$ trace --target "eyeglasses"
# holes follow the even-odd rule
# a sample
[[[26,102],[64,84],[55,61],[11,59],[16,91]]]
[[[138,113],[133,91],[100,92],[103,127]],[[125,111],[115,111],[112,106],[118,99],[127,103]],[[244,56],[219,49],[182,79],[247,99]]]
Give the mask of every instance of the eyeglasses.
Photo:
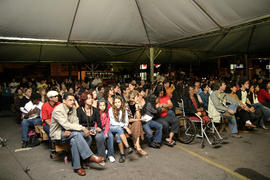
[[[51,96],[51,98],[56,97],[58,97],[58,95],[54,96]]]

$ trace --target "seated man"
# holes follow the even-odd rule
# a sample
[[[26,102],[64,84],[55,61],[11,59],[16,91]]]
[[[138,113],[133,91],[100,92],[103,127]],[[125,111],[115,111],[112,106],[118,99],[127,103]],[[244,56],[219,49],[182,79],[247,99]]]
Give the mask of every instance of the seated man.
[[[79,175],[82,176],[86,175],[85,170],[81,168],[80,157],[86,161],[88,160],[93,162],[100,163],[104,161],[104,157],[99,157],[101,156],[94,155],[89,146],[91,143],[91,137],[90,139],[91,132],[83,126],[79,124],[79,120],[77,116],[76,109],[74,108],[75,104],[75,99],[73,94],[65,92],[63,98],[63,103],[57,106],[52,113],[50,131],[50,137],[52,141],[68,142],[71,146],[72,159],[74,171]]]
[[[209,88],[208,84],[203,84],[202,86],[202,90],[199,94],[203,103],[203,107],[206,109],[208,109],[209,99],[210,94],[209,93],[210,88]]]
[[[41,108],[43,103],[41,101],[41,95],[37,93],[33,93],[30,98],[30,100],[29,102],[25,104],[24,108],[23,108],[25,113],[24,114],[22,124],[22,148],[26,148],[28,144],[28,130],[29,126],[41,125],[42,123],[42,121],[40,117]]]
[[[52,113],[54,109],[57,105],[61,104],[62,103],[58,102],[58,92],[56,91],[49,91],[47,94],[47,96],[49,99],[50,100],[43,104],[42,109],[42,119],[43,123],[42,123],[44,131],[49,135],[47,136],[49,136],[51,120]],[[49,148],[51,152],[52,150],[52,146],[50,136],[49,138]]]
[[[235,116],[237,106],[242,106],[239,102],[234,99],[226,94],[224,92],[226,88],[226,83],[222,81],[214,84],[214,92],[211,93],[210,98],[211,103],[209,103],[208,111],[210,117],[212,106],[213,105],[217,112],[221,114],[223,117],[227,117],[229,120],[229,127],[231,134],[232,132],[232,137],[241,138],[241,137],[238,133],[237,124]],[[230,104],[229,106],[226,104]]]

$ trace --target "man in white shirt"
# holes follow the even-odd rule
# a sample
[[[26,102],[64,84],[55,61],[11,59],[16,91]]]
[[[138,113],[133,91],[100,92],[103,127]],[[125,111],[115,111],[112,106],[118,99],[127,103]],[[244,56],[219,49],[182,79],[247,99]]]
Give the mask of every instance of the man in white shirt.
[[[33,93],[31,96],[30,100],[24,107],[24,118],[22,122],[22,148],[26,148],[28,144],[28,139],[27,134],[28,136],[28,130],[29,126],[41,125],[42,124],[41,115],[41,108],[43,104],[41,101],[41,95],[37,93]]]

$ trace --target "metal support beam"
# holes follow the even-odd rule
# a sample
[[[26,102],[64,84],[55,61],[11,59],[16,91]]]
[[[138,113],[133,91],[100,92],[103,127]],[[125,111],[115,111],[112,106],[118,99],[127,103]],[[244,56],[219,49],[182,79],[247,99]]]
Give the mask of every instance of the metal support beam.
[[[42,50],[42,46],[41,44],[39,53],[39,57],[38,61],[40,62],[41,60]]]
[[[204,14],[206,14],[207,17],[210,18],[211,21],[215,23],[213,24],[216,24],[220,29],[221,30],[225,29],[207,12],[207,10],[202,7],[196,0],[192,0],[192,2],[193,2],[198,6],[196,7],[200,7],[198,8],[202,10]]]
[[[256,25],[254,25],[251,30],[251,32],[249,38],[247,49],[247,53],[249,53],[250,49],[250,47],[252,40],[256,27]]]
[[[249,71],[248,62],[248,55],[246,54],[244,55],[245,59],[245,76],[248,77],[249,76],[249,72],[248,74]]]
[[[154,50],[155,50],[152,46],[150,49],[150,77],[151,83],[153,83],[154,71]]]
[[[74,24],[78,10],[80,2],[80,0],[78,0],[75,12],[73,18],[71,26],[68,37],[67,41],[68,41],[69,44],[70,40],[70,39]]]
[[[149,46],[151,44],[148,32],[146,26],[145,22],[143,18],[139,4],[137,1],[138,0],[135,0],[136,5],[141,18],[142,24],[143,22],[144,29],[148,40]]]

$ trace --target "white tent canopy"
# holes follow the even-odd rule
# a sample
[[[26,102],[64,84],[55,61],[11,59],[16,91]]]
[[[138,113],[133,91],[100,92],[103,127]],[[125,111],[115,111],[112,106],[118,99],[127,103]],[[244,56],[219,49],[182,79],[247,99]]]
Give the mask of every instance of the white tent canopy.
[[[270,15],[270,0],[264,0],[171,0],[167,1],[163,0],[51,0],[1,0],[0,5],[0,61],[4,62],[37,61],[41,62],[62,61],[96,61],[100,59],[106,61],[119,58],[119,53],[128,52],[123,58],[134,55],[134,51],[138,50],[133,61],[147,61],[145,48],[150,46],[166,48],[163,52],[168,51],[172,53],[186,50],[190,55],[190,50],[197,52],[197,56],[206,51],[223,54],[230,53],[263,53],[269,51],[270,29],[269,23]],[[177,59],[181,60],[181,53],[177,53]],[[115,48],[107,45],[120,46]],[[172,58],[174,54],[167,53]],[[193,52],[190,59],[195,57]],[[16,49],[18,54],[13,54]],[[164,55],[164,59],[169,58]],[[173,48],[175,50],[167,50]]]

